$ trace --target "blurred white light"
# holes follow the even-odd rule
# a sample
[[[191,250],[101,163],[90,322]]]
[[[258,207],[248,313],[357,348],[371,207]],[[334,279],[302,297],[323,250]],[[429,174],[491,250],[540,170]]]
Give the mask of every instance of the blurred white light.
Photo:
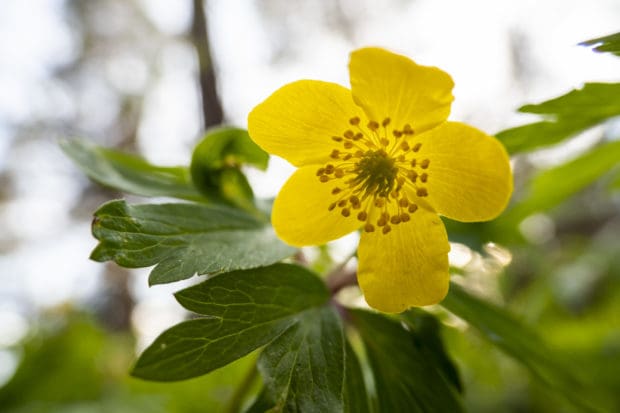
[[[448,254],[449,261],[451,266],[457,268],[464,268],[473,258],[473,254],[470,248],[463,244],[457,243],[450,243],[450,250]]]
[[[18,313],[4,309],[0,309],[0,347],[9,347],[15,345],[24,338],[28,331],[28,322],[23,316]]]
[[[530,216],[524,219],[519,225],[519,229],[520,231],[527,241],[535,245],[541,245],[551,240],[555,235],[555,225],[552,219],[545,214],[539,213]]]
[[[7,383],[12,377],[16,370],[18,366],[19,361],[17,355],[13,351],[5,350],[0,349],[0,387]]]

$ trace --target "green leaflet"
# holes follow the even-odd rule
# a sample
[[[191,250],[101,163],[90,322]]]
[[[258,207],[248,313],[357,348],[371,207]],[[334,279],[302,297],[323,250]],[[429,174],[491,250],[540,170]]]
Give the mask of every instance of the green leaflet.
[[[286,264],[277,264],[272,266],[252,270],[232,272],[215,277],[197,285],[178,292],[175,296],[184,307],[207,317],[187,321],[171,328],[158,337],[144,352],[137,362],[132,374],[145,379],[162,381],[179,380],[199,376],[225,365],[272,341],[286,331],[294,331],[305,311],[314,312],[313,308],[323,305],[329,298],[329,294],[322,281],[310,272],[300,267]]]
[[[383,315],[359,310],[350,310],[351,317],[362,338],[373,373],[377,398],[380,412],[462,412],[463,408],[459,396],[433,363],[417,346],[411,333],[403,328],[400,323]]]
[[[591,46],[594,51],[602,53],[604,52],[611,53],[617,56],[620,56],[620,33],[617,33],[606,36],[597,38],[584,41],[578,44],[584,46]]]
[[[95,181],[105,186],[129,193],[143,196],[156,197],[164,196],[197,201],[208,201],[195,187],[192,182],[189,169],[185,167],[163,167],[153,165],[140,157],[101,147],[84,140],[61,140],[60,145],[62,149],[76,164],[85,174]]]
[[[442,301],[441,305],[474,326],[482,335],[486,339],[522,363],[538,378],[550,387],[556,389],[562,394],[585,411],[599,411],[588,403],[584,385],[577,380],[572,371],[566,369],[566,363],[559,359],[557,355],[543,342],[539,336],[515,319],[506,311],[471,295],[456,284],[452,283],[447,297]]]
[[[317,309],[310,310],[301,315],[296,323],[264,349],[258,361],[258,367],[263,378],[265,389],[265,396],[271,406],[270,412],[344,412],[343,392],[344,388],[345,344],[342,327],[339,318],[332,307],[325,306]]]
[[[557,98],[535,105],[527,105],[520,108],[521,112],[543,115],[550,119],[509,129],[496,134],[497,138],[501,140],[511,154],[528,151],[538,148],[555,144],[604,121],[609,118],[620,115],[620,83],[586,83],[581,89],[577,89]]]
[[[124,201],[113,201],[105,204],[96,211],[93,223],[93,235],[100,241],[90,257],[97,261],[113,260],[119,265],[132,268],[156,265],[149,277],[149,284],[169,283],[189,278],[196,274],[211,274],[240,269],[247,269],[271,264],[293,254],[295,250],[279,241],[270,226],[241,211],[222,206],[213,206],[198,204],[161,204],[129,205]]]
[[[546,211],[558,205],[568,198],[589,185],[620,163],[620,140],[603,144],[592,149],[573,160],[548,170],[542,172],[533,178],[528,187],[528,191],[523,199],[499,219],[495,225],[512,225],[532,213],[539,211]]]

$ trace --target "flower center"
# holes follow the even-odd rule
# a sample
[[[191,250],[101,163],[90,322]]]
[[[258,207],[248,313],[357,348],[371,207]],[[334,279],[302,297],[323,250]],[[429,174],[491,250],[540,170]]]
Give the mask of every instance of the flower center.
[[[348,129],[340,136],[333,136],[332,140],[339,146],[333,149],[329,157],[335,161],[318,169],[316,175],[320,182],[332,185],[331,192],[335,199],[326,207],[330,211],[340,211],[342,216],[364,222],[364,231],[375,232],[375,226],[380,228],[383,234],[389,233],[392,225],[410,222],[410,217],[418,208],[419,198],[428,196],[428,191],[424,185],[429,179],[428,169],[430,164],[430,159],[419,157],[422,143],[413,141],[415,133],[409,124],[405,124],[401,129],[390,128],[390,117],[386,118],[380,123],[371,119],[364,128],[359,117],[354,117],[349,120],[352,129]]]

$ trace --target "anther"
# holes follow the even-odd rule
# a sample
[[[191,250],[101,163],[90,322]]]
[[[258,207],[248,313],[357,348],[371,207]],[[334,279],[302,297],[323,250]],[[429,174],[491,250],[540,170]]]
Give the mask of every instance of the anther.
[[[338,201],[337,205],[342,208],[343,206],[344,208],[347,204],[347,200],[343,199],[339,201]]]
[[[316,173],[316,176],[320,176],[324,174],[325,172],[325,168],[319,168]]]
[[[350,124],[356,126],[354,125],[359,125],[360,121],[360,118],[356,116],[356,117],[351,118],[349,121]]]
[[[382,122],[382,126],[385,127],[390,124],[391,119],[389,117],[385,118]]]
[[[331,158],[334,159],[338,159],[340,151],[338,149],[334,149],[330,155]]]
[[[413,182],[415,183],[418,176],[418,175],[416,171],[408,171],[407,173],[407,177]]]
[[[343,135],[344,137],[348,139],[352,139],[354,136],[354,132],[351,130],[346,130]]]
[[[364,156],[364,152],[360,150],[359,150],[354,153],[354,155],[355,157],[360,158]]]
[[[430,163],[430,160],[428,159],[423,159],[425,160],[421,161],[420,165],[422,169],[427,169]]]
[[[328,211],[332,211],[334,208],[335,210],[335,208],[337,204],[335,201],[334,203],[330,204],[328,208]]]
[[[403,133],[407,135],[411,135],[414,134],[414,131],[409,124],[405,124],[403,129]]]
[[[346,161],[347,160],[351,159],[353,155],[349,153],[347,153],[342,159]]]
[[[405,162],[406,156],[403,154],[401,154],[396,158],[398,162]]]
[[[344,175],[344,171],[341,169],[336,169],[334,172],[335,177],[338,178],[342,178]]]
[[[351,149],[353,147],[353,143],[349,141],[345,141],[343,145],[345,149]]]
[[[390,232],[391,228],[389,225],[387,225],[383,227],[382,232],[384,234],[386,234]]]
[[[416,192],[417,196],[421,197],[425,197],[428,196],[428,193],[426,188],[418,188]]]
[[[375,206],[380,208],[384,206],[384,200],[381,198],[376,198],[374,202],[374,204]]]
[[[340,142],[344,139],[342,137],[338,136],[332,136],[332,140],[337,141],[335,142]]]
[[[402,222],[407,222],[411,219],[410,218],[409,214],[405,213],[402,213],[400,216]]]
[[[373,225],[369,223],[367,223],[364,227],[365,232],[374,232],[375,229]]]
[[[418,207],[416,204],[410,204],[408,208],[408,212],[412,214],[413,213],[416,211],[417,211]]]
[[[345,217],[349,217],[350,215],[350,209],[348,208],[344,208],[341,210],[341,214]]]
[[[417,143],[413,146],[412,150],[415,152],[418,152],[420,149],[422,145],[421,143]]]
[[[377,225],[381,227],[387,225],[387,221],[388,222],[386,217],[381,217],[381,218],[377,220]]]
[[[391,217],[390,222],[395,225],[399,224],[401,221],[401,219],[399,215],[395,215]]]
[[[381,146],[382,145],[387,147],[389,144],[389,140],[385,138],[384,138],[380,139]]]
[[[410,147],[407,141],[403,141],[400,146],[400,147],[403,151],[407,151],[411,148]]]
[[[406,208],[409,204],[409,202],[407,198],[401,198],[399,201],[399,206]],[[333,191],[332,192],[333,194]]]
[[[353,140],[356,141],[357,141],[363,138],[363,134],[358,132],[358,133],[353,136]]]
[[[426,183],[428,178],[428,174],[424,173],[420,175],[420,178],[421,182]]]
[[[412,167],[416,167],[417,161],[416,163],[416,159],[412,159],[411,164]]]
[[[354,195],[349,198],[349,199],[352,205],[359,205],[360,203],[360,201],[358,197]]]
[[[404,177],[400,176],[397,179],[398,186],[400,187],[404,186],[404,185],[406,181]]]
[[[378,129],[379,125],[376,121],[369,121],[367,125],[367,126],[370,130],[375,131]]]
[[[329,174],[333,173],[335,168],[334,165],[330,164],[327,164],[325,168],[324,167],[324,172],[328,174]]]
[[[395,137],[398,138],[402,136],[402,132],[398,130],[393,130],[393,132],[392,132]]]
[[[358,212],[357,219],[361,221],[366,221],[367,217],[367,213],[364,211]]]
[[[325,183],[329,181],[329,177],[325,175],[321,175],[323,176],[320,176],[319,180],[321,181],[319,182]]]
[[[340,188],[336,187],[332,189],[331,193],[334,195],[335,195],[341,192],[342,190]]]

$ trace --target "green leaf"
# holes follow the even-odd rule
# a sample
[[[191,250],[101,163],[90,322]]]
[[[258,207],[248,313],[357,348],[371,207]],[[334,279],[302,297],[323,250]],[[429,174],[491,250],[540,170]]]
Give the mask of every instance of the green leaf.
[[[169,283],[189,278],[196,274],[212,274],[269,265],[293,254],[295,250],[281,242],[276,236],[270,226],[241,211],[226,207],[197,204],[183,204],[129,205],[124,201],[113,201],[105,204],[96,211],[93,223],[93,234],[100,242],[91,255],[92,259],[101,262],[111,260],[124,267],[135,268],[156,265],[149,277],[149,284]]]
[[[347,339],[345,342],[345,363],[346,361],[345,376],[344,403],[344,412],[349,413],[369,413],[370,409],[369,400],[362,370],[358,358]]]
[[[220,197],[227,201],[246,209],[253,209],[253,192],[245,176],[240,170],[241,166],[247,164],[263,170],[267,167],[269,155],[251,140],[246,130],[228,127],[216,129],[207,133],[201,142],[194,149],[190,168],[192,179],[198,189],[208,197]]]
[[[192,182],[189,169],[185,167],[164,167],[152,165],[142,158],[117,151],[97,146],[88,141],[75,139],[60,141],[61,148],[76,164],[82,171],[95,181],[101,184],[124,192],[143,196],[154,197],[164,196],[197,201],[206,201],[205,197],[195,187]]]
[[[454,389],[439,372],[433,361],[420,351],[409,331],[405,330],[400,323],[382,315],[359,310],[350,310],[351,317],[363,340],[368,358],[373,371],[376,394],[378,400],[380,412],[462,412],[463,408],[460,399]]]
[[[344,408],[343,394],[345,359],[345,341],[340,320],[332,307],[326,306],[304,312],[296,323],[264,349],[259,358],[258,367],[263,377],[267,397],[271,404],[270,412],[342,412]]]
[[[594,148],[573,160],[551,169],[545,171],[534,177],[528,186],[529,190],[525,197],[502,217],[498,222],[515,222],[534,212],[547,210],[558,205],[568,198],[591,184],[612,168],[620,163],[620,140],[603,144]]]
[[[421,352],[436,366],[438,370],[451,385],[460,393],[465,392],[456,366],[448,354],[443,343],[440,330],[442,325],[436,317],[422,310],[414,309],[403,312],[401,316],[410,329],[412,335],[416,344]]]
[[[300,267],[286,264],[278,264],[252,270],[231,272],[209,279],[202,283],[176,293],[175,297],[184,307],[208,317],[183,322],[171,328],[158,337],[144,352],[137,362],[132,374],[141,378],[160,381],[180,380],[205,374],[229,363],[268,343],[286,331],[295,331],[298,320],[307,312],[313,313],[312,309],[325,303],[329,298],[329,294],[323,282],[312,273]]]
[[[483,337],[522,363],[538,378],[550,387],[558,390],[566,397],[586,411],[597,411],[586,400],[584,387],[571,371],[567,370],[568,363],[563,363],[538,335],[514,318],[506,311],[471,295],[459,286],[453,283],[447,296],[442,302],[442,306],[466,321],[478,330]]]
[[[579,43],[579,45],[584,46],[592,46],[594,51],[603,53],[604,52],[612,53],[617,56],[620,56],[620,32],[614,34],[589,40]]]
[[[544,115],[550,118],[547,120],[510,129],[501,132],[496,135],[505,145],[509,153],[523,152],[554,144],[596,125],[612,117],[620,115],[620,83],[586,83],[582,89],[577,89],[557,98],[535,105],[526,105],[519,109],[522,112]]]

